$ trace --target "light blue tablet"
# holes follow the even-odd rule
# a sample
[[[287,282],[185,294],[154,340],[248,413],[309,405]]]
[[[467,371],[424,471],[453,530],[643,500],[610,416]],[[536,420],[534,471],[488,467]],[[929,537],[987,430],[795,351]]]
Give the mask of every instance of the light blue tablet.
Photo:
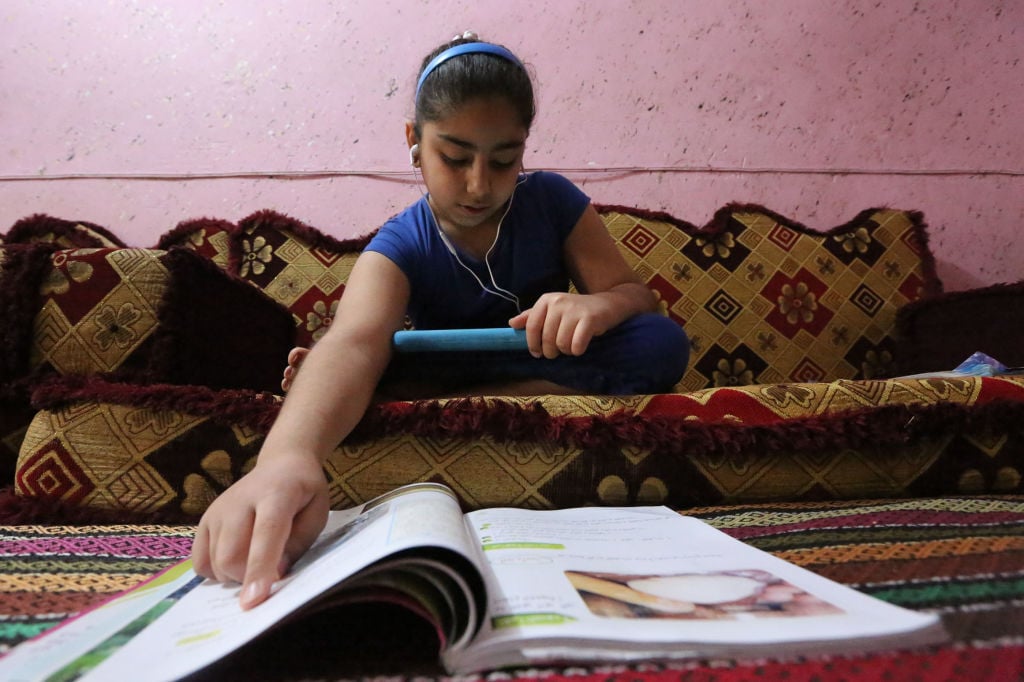
[[[413,330],[399,331],[394,334],[393,343],[396,352],[465,351],[503,351],[528,349],[525,330],[519,330],[509,327],[491,328],[436,330]]]

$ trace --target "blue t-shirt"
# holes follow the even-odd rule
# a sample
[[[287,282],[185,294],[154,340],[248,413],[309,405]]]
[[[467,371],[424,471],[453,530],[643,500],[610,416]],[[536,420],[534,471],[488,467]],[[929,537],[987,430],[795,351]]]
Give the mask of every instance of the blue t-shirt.
[[[394,262],[408,278],[411,290],[408,313],[415,327],[423,329],[470,328],[503,326],[518,312],[514,303],[488,292],[462,267],[441,238],[425,197],[383,225],[365,249],[382,254]],[[501,225],[499,236],[488,260],[497,286],[516,294],[523,310],[530,308],[543,293],[568,290],[569,279],[564,260],[564,242],[590,202],[589,197],[567,179],[555,173],[539,171],[527,175],[515,192],[511,206]],[[490,290],[495,288],[485,263],[459,250],[460,259]]]

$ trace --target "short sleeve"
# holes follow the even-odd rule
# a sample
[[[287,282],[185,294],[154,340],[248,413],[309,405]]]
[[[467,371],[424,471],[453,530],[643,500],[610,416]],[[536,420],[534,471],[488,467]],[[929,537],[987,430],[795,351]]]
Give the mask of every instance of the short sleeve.
[[[571,181],[560,174],[542,171],[534,174],[538,182],[539,190],[545,197],[545,201],[539,202],[549,213],[548,220],[549,224],[556,226],[562,240],[566,238],[578,222],[586,208],[591,202],[590,197]]]

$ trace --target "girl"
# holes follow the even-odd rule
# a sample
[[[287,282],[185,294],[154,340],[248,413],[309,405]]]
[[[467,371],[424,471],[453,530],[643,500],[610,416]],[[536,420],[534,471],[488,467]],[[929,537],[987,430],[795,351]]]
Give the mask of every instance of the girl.
[[[273,584],[310,545],[325,525],[330,502],[322,462],[362,417],[379,385],[389,396],[408,397],[432,394],[651,393],[668,391],[685,370],[689,346],[680,326],[655,312],[656,300],[627,264],[586,195],[563,177],[547,172],[523,173],[523,154],[535,111],[532,82],[526,68],[512,52],[467,33],[427,55],[419,72],[413,120],[405,125],[411,163],[419,170],[428,194],[383,226],[355,263],[331,329],[308,354],[294,351],[284,380],[289,394],[251,472],[217,498],[200,521],[192,552],[197,573],[221,581],[242,582],[241,605],[247,609],[266,599]],[[391,340],[408,314],[416,328],[463,328],[508,326],[525,331],[529,352],[398,354],[392,357]],[[579,293],[566,293],[571,279]]]

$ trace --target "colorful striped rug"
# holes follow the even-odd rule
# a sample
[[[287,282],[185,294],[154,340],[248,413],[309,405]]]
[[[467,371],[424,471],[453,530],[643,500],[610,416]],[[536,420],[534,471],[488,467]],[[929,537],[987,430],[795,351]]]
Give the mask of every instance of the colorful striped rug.
[[[1024,497],[952,497],[930,499],[748,505],[687,510],[735,537],[874,596],[910,608],[941,613],[952,640],[947,645],[924,650],[883,652],[870,655],[782,660],[718,660],[666,665],[651,664],[510,671],[459,680],[543,679],[582,682],[660,682],[679,679],[736,682],[743,680],[1024,680]],[[192,526],[123,525],[113,526],[34,526],[0,526],[0,650],[4,651],[188,555]],[[394,679],[443,679],[434,659],[436,645],[425,625],[404,613],[366,607],[361,610],[327,612],[270,635],[263,645],[251,647],[196,677],[210,680],[351,679],[382,675]]]

